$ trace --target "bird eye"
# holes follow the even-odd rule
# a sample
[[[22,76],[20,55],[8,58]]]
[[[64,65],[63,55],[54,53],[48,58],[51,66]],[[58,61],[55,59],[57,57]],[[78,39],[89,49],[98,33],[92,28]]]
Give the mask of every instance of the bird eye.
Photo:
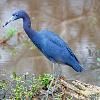
[[[18,17],[18,14],[17,14],[14,16]]]

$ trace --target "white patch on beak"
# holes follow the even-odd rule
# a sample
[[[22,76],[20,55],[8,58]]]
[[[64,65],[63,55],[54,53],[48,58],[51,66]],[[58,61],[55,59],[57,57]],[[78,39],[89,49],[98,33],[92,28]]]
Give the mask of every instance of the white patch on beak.
[[[13,21],[17,18],[14,16],[13,16],[2,26],[4,27],[12,21]]]

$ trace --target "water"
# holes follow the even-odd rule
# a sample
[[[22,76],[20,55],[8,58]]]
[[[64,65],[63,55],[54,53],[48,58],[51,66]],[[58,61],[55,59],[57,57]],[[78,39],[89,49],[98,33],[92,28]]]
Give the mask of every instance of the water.
[[[100,1],[98,0],[76,0],[78,1],[72,0],[0,0],[0,20],[2,21],[0,25],[0,36],[4,36],[5,30],[13,26],[14,27],[20,32],[23,32],[22,23],[21,19],[8,25],[5,29],[3,28],[2,27],[2,23],[3,23],[9,19],[12,13],[18,10],[23,9],[27,11],[31,18],[33,28],[37,30],[47,28],[59,34],[70,46],[77,56],[79,60],[82,65],[88,71],[80,73],[75,72],[71,67],[65,66],[61,65],[63,74],[64,75],[69,79],[77,79],[82,81],[88,83],[100,86],[100,62],[96,59],[100,57],[100,39],[99,41],[100,35],[100,25],[99,16],[100,16],[98,12],[100,12],[98,8],[99,8]],[[25,74],[24,73],[28,72],[36,74],[44,73],[48,72],[52,72],[52,64],[36,49],[38,48],[32,49],[32,50],[22,45],[21,43],[16,46],[16,50],[17,50],[16,56],[12,56],[10,51],[13,47],[14,49],[14,44],[16,44],[16,36],[8,42],[12,46],[6,46],[4,47],[0,46],[0,78],[4,78],[2,76],[5,74],[11,73],[15,71],[20,74],[21,73]]]

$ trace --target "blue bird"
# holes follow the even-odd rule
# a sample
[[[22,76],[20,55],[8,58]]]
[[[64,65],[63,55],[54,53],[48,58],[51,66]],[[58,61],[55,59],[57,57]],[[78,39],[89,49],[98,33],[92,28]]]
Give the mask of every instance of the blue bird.
[[[80,64],[77,58],[70,48],[69,47],[67,43],[66,43],[56,34],[55,33],[48,30],[47,29],[41,30],[38,32],[31,28],[31,23],[30,19],[28,15],[24,10],[19,10],[21,11],[18,11],[12,14],[12,17],[7,21],[3,27],[5,26],[12,21],[22,18],[23,20],[23,27],[26,33],[31,40],[35,45],[48,59],[54,63],[64,64],[67,65],[71,66],[74,70],[78,72],[82,72],[83,70],[83,69]]]
[[[80,64],[77,58],[70,48],[69,48],[68,44],[61,39],[58,35],[53,32],[50,31],[46,29],[45,30],[41,30],[38,32],[31,28],[31,23],[30,19],[28,15],[25,11],[21,10],[19,11],[18,11],[12,14],[12,17],[7,21],[3,27],[5,26],[12,21],[22,18],[23,20],[23,27],[26,33],[31,40],[35,45],[49,60],[54,63],[63,64],[71,66],[74,70],[78,72],[82,72],[83,70],[83,69]],[[48,94],[51,86],[54,80],[53,78],[48,89],[46,96],[46,100],[48,100]],[[55,84],[56,86],[56,83]]]

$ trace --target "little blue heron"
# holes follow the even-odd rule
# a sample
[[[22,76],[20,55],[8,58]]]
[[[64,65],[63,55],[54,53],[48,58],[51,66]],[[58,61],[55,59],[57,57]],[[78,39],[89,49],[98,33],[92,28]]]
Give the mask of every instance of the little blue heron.
[[[12,17],[6,22],[4,26],[5,26],[12,21],[22,18],[23,20],[23,27],[26,33],[31,40],[35,45],[49,60],[54,63],[63,64],[71,66],[74,70],[78,72],[82,72],[83,70],[83,69],[80,64],[77,58],[70,48],[69,48],[68,44],[61,39],[58,35],[53,32],[50,31],[46,29],[38,31],[38,32],[31,28],[31,23],[30,18],[26,12],[22,10],[18,11],[12,14]]]

